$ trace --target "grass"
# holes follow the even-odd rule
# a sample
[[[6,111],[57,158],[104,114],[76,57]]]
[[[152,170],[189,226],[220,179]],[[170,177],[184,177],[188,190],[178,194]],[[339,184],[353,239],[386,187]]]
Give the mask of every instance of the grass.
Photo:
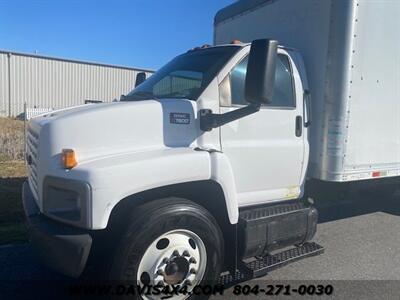
[[[0,161],[9,160],[20,160],[24,159],[24,122],[19,120],[6,118],[0,118]]]
[[[22,184],[26,178],[26,169],[24,161],[2,161],[0,164],[0,245],[27,242],[27,234],[24,222],[24,217],[21,194]]]
[[[0,244],[6,244],[22,242],[27,242],[27,233],[24,224],[24,217],[21,194],[22,184],[26,178],[26,172],[25,163],[22,161],[2,161],[0,164]]]
[[[10,119],[0,118],[0,245],[5,244],[27,242],[27,233],[24,224],[24,216],[21,195],[22,184],[26,178],[26,169],[24,161],[22,160],[24,151],[24,126],[22,121]]]

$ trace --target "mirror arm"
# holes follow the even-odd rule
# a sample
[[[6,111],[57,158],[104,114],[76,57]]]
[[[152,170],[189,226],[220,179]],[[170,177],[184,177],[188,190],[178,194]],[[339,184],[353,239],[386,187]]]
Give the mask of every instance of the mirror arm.
[[[223,114],[216,114],[212,113],[212,110],[208,109],[200,109],[200,126],[201,130],[206,131],[210,131],[214,128],[217,128],[226,124],[252,114],[260,110],[260,104],[252,104]]]

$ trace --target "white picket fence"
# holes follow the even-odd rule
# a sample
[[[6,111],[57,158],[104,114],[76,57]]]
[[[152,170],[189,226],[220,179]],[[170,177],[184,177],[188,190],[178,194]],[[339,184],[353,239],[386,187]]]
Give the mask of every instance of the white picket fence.
[[[47,113],[53,111],[53,109],[51,108],[30,108],[26,107],[25,110],[25,120],[29,120],[34,117]]]

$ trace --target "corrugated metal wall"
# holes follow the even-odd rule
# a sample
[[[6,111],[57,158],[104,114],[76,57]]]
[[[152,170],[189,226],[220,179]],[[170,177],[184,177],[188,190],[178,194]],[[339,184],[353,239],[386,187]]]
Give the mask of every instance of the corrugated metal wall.
[[[8,61],[7,54],[3,53],[0,53],[0,116],[7,116],[9,112],[8,110],[9,94],[9,78],[8,65]]]
[[[157,91],[157,94],[167,94],[171,93],[185,89],[188,89],[199,88],[201,84],[201,80],[194,79],[185,77],[175,76],[168,76],[163,79],[157,83],[156,87]]]
[[[84,104],[85,100],[99,100],[108,102],[120,98],[120,94],[125,94],[133,88],[137,73],[143,71],[150,75],[153,71],[100,64],[68,60],[16,53],[0,52],[0,116],[17,116],[24,112],[24,103],[29,107],[51,108],[55,109]]]

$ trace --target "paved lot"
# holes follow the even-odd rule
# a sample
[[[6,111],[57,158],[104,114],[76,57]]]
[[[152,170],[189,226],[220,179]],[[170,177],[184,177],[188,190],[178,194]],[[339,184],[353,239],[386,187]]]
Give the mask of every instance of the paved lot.
[[[318,229],[318,233],[315,241],[325,247],[325,253],[319,256],[308,258],[279,269],[270,273],[269,279],[280,280],[367,280],[400,280],[400,253],[399,249],[400,235],[400,216],[390,214],[381,212],[377,212],[364,215],[326,223],[320,225]]]
[[[321,221],[315,241],[325,246],[325,253],[319,256],[305,259],[270,273],[265,277],[248,283],[252,285],[258,284],[262,285],[278,283],[297,285],[313,283],[307,280],[337,280],[331,282],[340,298],[371,299],[393,298],[400,299],[400,293],[397,289],[400,285],[400,198],[388,203],[379,201],[357,202],[347,202],[337,206],[320,207]],[[29,244],[10,247],[6,246],[0,247],[0,281],[4,282],[3,287],[12,281],[53,280],[64,278],[43,267],[36,259]]]

